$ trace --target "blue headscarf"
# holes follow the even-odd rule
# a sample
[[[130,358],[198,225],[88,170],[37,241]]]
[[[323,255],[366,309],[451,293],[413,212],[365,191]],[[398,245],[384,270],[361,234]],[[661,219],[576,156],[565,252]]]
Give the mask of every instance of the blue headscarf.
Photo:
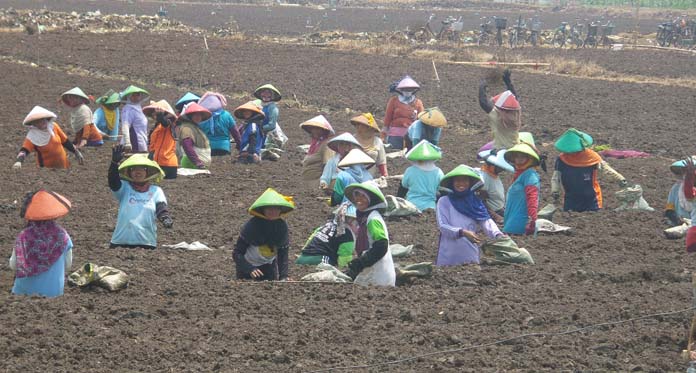
[[[462,192],[455,191],[452,187],[453,192],[448,195],[451,203],[455,210],[464,215],[476,221],[485,221],[491,218],[484,204],[475,194],[470,188]]]

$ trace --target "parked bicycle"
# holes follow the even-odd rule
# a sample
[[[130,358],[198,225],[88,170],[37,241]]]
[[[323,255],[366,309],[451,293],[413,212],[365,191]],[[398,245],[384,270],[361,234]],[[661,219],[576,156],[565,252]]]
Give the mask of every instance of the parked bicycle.
[[[508,36],[509,40],[509,44],[510,48],[517,48],[523,46],[526,39],[527,27],[523,20],[522,20],[521,16],[518,16],[518,19]]]
[[[599,23],[591,22],[588,26],[587,33],[583,41],[582,46],[583,48],[588,47],[596,48],[598,44],[597,34],[598,36]]]
[[[493,33],[493,19],[488,19],[485,17],[481,19],[483,21],[480,25],[478,34],[477,35],[477,42],[478,46],[490,44],[493,39],[492,37]]]
[[[570,34],[570,38],[571,44],[578,48],[582,47],[584,43],[584,41],[582,37],[583,33],[584,24],[580,23],[580,21],[576,20],[576,23],[571,27]]]
[[[461,15],[458,19],[451,16],[449,16],[441,22],[442,25],[440,30],[437,35],[437,39],[439,40],[460,41],[461,32],[463,31],[464,23]]]
[[[614,30],[615,26],[609,19],[606,24],[601,26],[600,36],[599,43],[600,45],[610,47],[613,43],[609,36],[613,35]]]
[[[561,22],[561,26],[557,27],[554,33],[552,41],[552,45],[557,48],[563,48],[567,42],[570,31],[569,24],[566,22]]]

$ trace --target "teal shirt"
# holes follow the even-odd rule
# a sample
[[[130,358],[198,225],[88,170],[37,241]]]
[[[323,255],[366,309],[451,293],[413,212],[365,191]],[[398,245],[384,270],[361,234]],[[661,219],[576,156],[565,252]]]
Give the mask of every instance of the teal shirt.
[[[538,173],[531,167],[520,174],[518,178],[514,181],[508,190],[505,207],[504,223],[503,232],[513,234],[524,234],[528,219],[527,201],[525,191],[525,186],[533,186],[540,190],[540,181]],[[541,198],[539,193],[539,199]]]
[[[111,239],[111,244],[132,245],[144,245],[156,247],[157,243],[156,208],[156,204],[160,202],[167,202],[164,194],[161,188],[152,184],[147,191],[142,193],[134,190],[129,182],[122,181],[121,187],[118,191],[112,192],[114,196],[119,202],[119,208],[116,227]]]
[[[415,166],[409,166],[406,170],[403,176],[402,185],[409,190],[405,198],[414,204],[419,210],[423,211],[427,209],[435,209],[436,205],[437,193],[440,182],[444,175],[440,168],[436,168],[432,170],[425,171]]]

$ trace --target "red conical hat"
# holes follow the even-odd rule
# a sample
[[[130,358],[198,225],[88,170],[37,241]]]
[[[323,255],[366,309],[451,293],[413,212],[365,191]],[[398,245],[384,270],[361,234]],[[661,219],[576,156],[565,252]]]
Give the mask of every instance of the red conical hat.
[[[197,103],[191,102],[184,106],[183,110],[181,115],[190,120],[192,114],[196,113],[200,113],[203,117],[202,121],[206,121],[212,116],[211,112],[202,106]]]
[[[493,97],[493,101],[495,106],[500,109],[507,110],[520,110],[521,106],[515,96],[511,91],[507,90],[507,91]]]
[[[59,218],[67,215],[71,207],[71,204],[69,200],[63,196],[57,193],[44,190],[40,190],[32,196],[30,201],[24,214],[24,218],[27,220],[38,221],[51,220]]]

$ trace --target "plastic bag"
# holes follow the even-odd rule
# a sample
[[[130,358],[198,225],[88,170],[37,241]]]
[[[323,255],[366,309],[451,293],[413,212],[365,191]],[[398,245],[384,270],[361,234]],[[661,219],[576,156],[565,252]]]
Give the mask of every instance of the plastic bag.
[[[571,227],[564,226],[560,225],[554,223],[549,220],[543,219],[536,219],[536,232],[556,233],[565,232],[571,230]]]
[[[77,286],[82,287],[90,285],[96,285],[111,291],[117,291],[126,288],[129,282],[129,278],[126,273],[116,268],[105,266],[99,266],[92,263],[85,263],[79,270],[72,273],[68,278],[68,284],[72,286]]]
[[[546,205],[538,212],[537,217],[543,219],[552,220],[553,216],[557,210],[557,209],[555,205],[556,204],[550,203]]]
[[[389,217],[399,217],[403,216],[416,215],[422,212],[411,202],[405,199],[391,195],[387,195],[385,198],[387,203],[387,207],[384,216]]]
[[[266,134],[265,147],[268,148],[274,148],[283,149],[288,140],[288,138],[283,131],[279,123],[276,123],[275,129],[271,131]]]
[[[492,264],[501,264],[495,262],[525,264],[534,264],[534,261],[530,253],[525,248],[519,248],[515,242],[508,236],[502,236],[493,240],[487,241],[481,246],[481,250],[484,255],[492,260]]]
[[[348,276],[335,267],[329,264],[325,263],[321,263],[316,266],[317,272],[311,273],[304,276],[299,280],[304,281],[327,282],[352,283],[352,279]]]
[[[664,234],[666,238],[671,239],[680,239],[685,237],[687,232],[691,225],[686,223],[681,225],[669,228],[664,230]]]
[[[621,206],[615,209],[617,211],[635,209],[640,210],[651,211],[655,210],[651,207],[650,207],[643,197],[643,191],[640,185],[636,184],[636,185],[625,188],[614,193],[621,204]]]
[[[399,244],[390,244],[389,247],[392,253],[392,257],[403,257],[408,256],[412,253],[414,246],[415,245],[410,245],[406,246]]]

